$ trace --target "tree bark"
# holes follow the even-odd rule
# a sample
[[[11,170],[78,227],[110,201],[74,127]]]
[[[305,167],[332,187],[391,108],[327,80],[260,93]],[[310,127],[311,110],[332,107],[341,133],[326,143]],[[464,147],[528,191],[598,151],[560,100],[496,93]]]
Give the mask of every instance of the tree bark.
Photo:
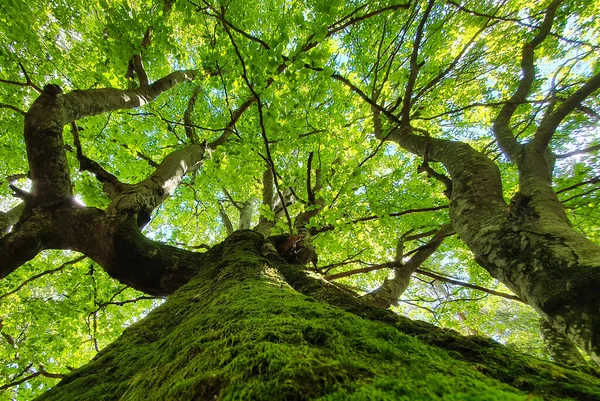
[[[573,230],[556,195],[550,185],[550,172],[547,152],[541,153],[533,146],[525,146],[519,158],[520,190],[509,205],[504,201],[500,173],[493,161],[464,143],[417,136],[407,127],[400,127],[388,137],[415,154],[422,155],[428,152],[430,159],[441,162],[449,172],[453,183],[450,216],[454,228],[473,253],[476,261],[493,276],[505,284],[516,294],[539,312],[541,316],[560,332],[566,335],[590,355],[595,362],[600,363],[600,299],[596,295],[600,282],[600,247]]]
[[[37,400],[215,400],[247,399],[260,400],[353,399],[468,400],[523,400],[536,395],[548,400],[570,399],[597,400],[600,395],[598,379],[513,352],[491,341],[478,337],[467,337],[420,322],[414,322],[387,311],[365,305],[361,300],[304,270],[302,266],[286,264],[276,256],[267,261],[258,252],[264,243],[263,236],[253,231],[238,231],[221,244],[208,251],[198,275],[177,291],[161,306],[127,329],[120,338],[100,352],[90,363],[73,372]]]
[[[97,164],[93,166],[88,158],[88,168],[92,167],[113,185],[110,206],[104,211],[93,208],[84,208],[74,202],[62,132],[65,125],[78,119],[116,109],[137,107],[146,104],[177,84],[191,80],[196,76],[196,71],[175,71],[149,85],[137,89],[121,90],[111,88],[80,90],[64,94],[58,85],[47,85],[25,115],[24,134],[32,184],[32,193],[22,193],[24,206],[0,215],[0,261],[0,278],[4,277],[45,249],[65,249],[79,251],[93,259],[113,277],[126,284],[153,295],[169,295],[197,273],[197,261],[203,257],[146,239],[138,229],[149,221],[151,212],[173,193],[186,173],[198,168],[204,156],[205,144],[192,144],[169,154],[149,177],[134,185],[120,183],[116,177],[105,171]],[[82,153],[76,125],[73,124],[79,161],[86,160]],[[2,235],[10,223],[14,229],[7,235]]]
[[[540,328],[543,339],[549,354],[555,362],[568,366],[585,366],[587,363],[573,343],[567,337],[560,333],[544,319],[540,319]]]

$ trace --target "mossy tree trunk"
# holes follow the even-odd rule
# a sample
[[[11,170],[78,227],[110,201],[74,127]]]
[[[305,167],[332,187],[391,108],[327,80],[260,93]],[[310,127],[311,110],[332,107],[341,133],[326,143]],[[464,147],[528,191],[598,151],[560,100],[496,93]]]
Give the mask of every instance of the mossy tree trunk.
[[[301,266],[288,264],[276,258],[268,260],[259,255],[265,239],[254,231],[239,231],[205,254],[198,275],[177,291],[161,306],[127,329],[121,337],[103,350],[89,363],[71,374],[38,400],[266,400],[314,399],[399,400],[510,400],[559,399],[600,400],[600,380],[589,376],[512,352],[494,342],[478,337],[467,337],[420,322],[414,322],[387,311],[367,306],[359,299],[303,270]]]

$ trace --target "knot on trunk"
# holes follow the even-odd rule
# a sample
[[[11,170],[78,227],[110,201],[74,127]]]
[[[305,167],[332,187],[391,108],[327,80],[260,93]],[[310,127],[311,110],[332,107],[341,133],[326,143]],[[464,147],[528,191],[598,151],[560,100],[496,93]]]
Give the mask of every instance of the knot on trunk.
[[[316,251],[312,243],[310,235],[307,233],[302,233],[295,235],[286,235],[288,234],[273,236],[269,237],[262,250],[263,256],[268,256],[276,254],[283,258],[289,263],[305,265],[311,262],[316,268],[317,260],[317,256]]]
[[[507,210],[508,220],[514,223],[519,224],[527,223],[532,222],[539,219],[539,214],[535,210],[531,204],[532,196],[523,194],[518,191],[511,200]]]
[[[63,92],[61,87],[59,85],[53,84],[48,84],[43,87],[43,92],[46,94],[50,95],[55,96],[62,93]]]

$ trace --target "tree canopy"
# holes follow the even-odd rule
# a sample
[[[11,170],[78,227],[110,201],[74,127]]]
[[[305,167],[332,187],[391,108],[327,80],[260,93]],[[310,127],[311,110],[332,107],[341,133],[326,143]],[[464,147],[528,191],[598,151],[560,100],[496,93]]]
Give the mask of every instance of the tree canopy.
[[[522,0],[485,1],[331,0],[281,1],[66,0],[30,1],[7,0],[0,4],[0,273],[1,399],[28,399],[48,389],[72,369],[82,365],[195,273],[177,269],[190,254],[204,252],[238,229],[255,229],[267,235],[293,234],[296,242],[309,237],[316,252],[305,259],[311,270],[366,299],[408,317],[471,334],[484,335],[544,359],[549,357],[541,341],[538,313],[556,328],[563,326],[554,314],[560,291],[545,296],[531,281],[546,285],[546,277],[503,271],[489,235],[502,213],[522,243],[533,225],[543,227],[530,242],[551,241],[536,257],[552,260],[556,247],[567,243],[584,268],[573,271],[573,286],[581,295],[570,308],[587,302],[599,273],[600,214],[598,206],[599,161],[600,3],[590,0],[533,2]],[[597,355],[600,326],[596,317],[575,341],[588,355]],[[554,221],[569,223],[576,236],[555,240],[565,228]],[[531,252],[505,243],[502,251],[516,256]],[[562,271],[547,280],[568,280]]]

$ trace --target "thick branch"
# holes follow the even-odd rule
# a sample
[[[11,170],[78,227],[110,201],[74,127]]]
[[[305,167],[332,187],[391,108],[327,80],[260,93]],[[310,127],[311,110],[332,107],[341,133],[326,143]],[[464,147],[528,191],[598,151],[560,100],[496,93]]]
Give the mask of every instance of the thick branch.
[[[25,116],[24,133],[30,178],[32,182],[32,194],[40,204],[51,205],[72,197],[72,190],[62,133],[64,125],[69,121],[64,119],[64,101],[61,88],[56,85],[46,85],[42,94],[35,100]]]
[[[141,54],[134,54],[130,60],[129,63],[126,77],[132,79],[137,75],[141,87],[146,86],[149,84],[148,76],[144,67]],[[141,43],[141,50],[147,49],[150,44],[154,30],[153,26],[148,26]],[[175,0],[166,0],[162,10],[164,19],[165,19],[172,9]]]
[[[413,47],[410,59],[410,69],[409,76],[405,91],[402,104],[401,117],[402,124],[405,125],[409,123],[413,91],[416,81],[420,65],[418,62],[419,47],[420,47],[424,29],[426,23],[435,1],[436,0],[429,0],[426,8],[417,28],[415,39],[413,41]]]
[[[274,186],[272,170],[267,167],[263,174],[263,187],[262,206],[267,208],[269,212],[274,212]],[[272,221],[268,218],[261,212],[260,214],[258,223],[254,230],[262,234],[266,237],[268,237],[271,229],[276,223],[275,219]]]
[[[515,138],[510,127],[510,121],[519,104],[525,101],[530,92],[535,77],[534,54],[535,48],[544,41],[550,32],[554,19],[556,9],[563,0],[554,0],[548,7],[542,24],[537,35],[529,42],[524,45],[522,49],[522,57],[521,61],[522,77],[517,89],[508,102],[504,104],[493,124],[493,131],[499,146],[505,155],[512,161],[516,163],[522,147]]]
[[[11,232],[0,239],[0,279],[2,279],[22,265],[35,257],[42,249],[42,235],[44,231],[44,227],[43,222],[35,222],[32,217],[26,222],[19,226]]]
[[[76,155],[80,165],[80,171],[88,171],[96,176],[96,177],[103,185],[103,190],[111,200],[115,200],[117,196],[121,194],[131,187],[130,185],[123,183],[115,176],[104,169],[100,164],[84,155],[83,152],[79,136],[78,128],[75,122],[71,123],[73,138],[74,136],[74,144],[76,148]]]
[[[430,256],[435,252],[449,233],[453,232],[452,225],[447,225],[439,230],[426,245],[419,247],[419,250],[405,263],[401,263],[401,255],[397,255],[397,264],[394,268],[394,276],[391,280],[386,278],[382,284],[375,290],[363,296],[366,302],[381,308],[389,308],[392,304],[396,303],[398,299],[409,286],[411,276],[425,261]],[[405,241],[401,236],[400,241]]]
[[[227,213],[222,204],[219,204],[219,215],[224,225],[226,230],[227,236],[233,234],[234,230],[233,226],[229,217]]]
[[[561,364],[572,367],[579,366],[585,366],[587,363],[573,342],[562,333],[557,330],[548,323],[544,319],[540,319],[540,329],[544,343],[548,352],[554,361]]]
[[[65,120],[68,122],[114,110],[139,107],[144,105],[155,99],[161,94],[182,82],[191,81],[196,77],[197,73],[194,69],[185,71],[176,71],[166,76],[147,86],[128,90],[122,90],[110,88],[85,90],[83,91],[74,91],[64,95],[65,114]]]
[[[104,269],[110,276],[131,287],[150,295],[160,296],[169,295],[198,273],[206,256],[202,253],[196,253],[167,245],[148,239],[141,233],[135,218],[122,213],[113,215],[94,208],[80,208],[72,207],[54,211],[44,218],[48,225],[43,243],[44,249],[68,249],[77,251],[89,257]]]
[[[474,241],[479,239],[480,233],[484,234],[487,227],[498,227],[506,222],[506,204],[503,197],[500,173],[495,163],[488,158],[465,143],[416,135],[413,128],[409,125],[403,125],[395,116],[372,100],[366,94],[343,77],[333,74],[333,78],[339,80],[348,86],[371,106],[376,107],[393,122],[400,126],[389,133],[385,139],[396,142],[405,149],[419,156],[423,156],[427,153],[432,161],[439,161],[446,167],[452,180],[452,199],[450,213],[452,223],[463,240],[471,247],[475,245]],[[481,241],[476,242],[481,245]]]
[[[38,199],[39,203],[50,205],[72,197],[72,191],[62,135],[63,126],[72,121],[104,112],[122,108],[138,107],[151,101],[165,91],[182,82],[193,79],[196,73],[192,71],[176,71],[146,87],[130,90],[120,90],[111,88],[76,91],[63,95],[60,87],[53,85],[46,85],[44,91],[32,105],[25,118],[25,139],[29,164],[30,174],[33,184],[33,195]]]
[[[196,144],[199,142],[191,117],[193,111],[199,94],[201,90],[201,86],[197,86],[189,100],[188,105],[184,114],[184,124],[186,135],[190,141],[191,144]]]
[[[251,227],[252,216],[254,211],[254,206],[257,200],[255,197],[251,197],[248,201],[244,202],[239,210],[239,218],[238,229],[243,230],[250,229]]]
[[[127,285],[151,295],[162,296],[170,294],[197,274],[202,265],[204,254],[195,253],[170,246],[146,238],[139,230],[135,218],[122,213],[110,215],[98,209],[78,207],[73,205],[46,212],[38,208],[32,211],[28,218],[17,226],[17,230],[0,239],[0,280],[44,249],[65,249],[77,251],[92,259],[112,277]]]
[[[581,102],[600,88],[600,72],[588,79],[585,84],[569,97],[559,106],[551,112],[545,115],[534,136],[532,143],[538,151],[542,152],[548,145],[558,126],[569,113],[579,106]]]
[[[204,143],[201,145],[191,145],[182,149],[174,151],[168,155],[154,172],[144,180],[139,183],[134,185],[125,193],[114,201],[109,208],[110,213],[120,214],[118,213],[137,214],[142,213],[147,216],[167,198],[173,193],[187,173],[193,171],[199,167],[204,155],[205,149]]]
[[[144,67],[141,55],[137,54],[133,56],[131,62],[134,70],[138,78],[141,87],[148,86],[149,82],[147,74]],[[153,31],[149,28],[147,32],[151,32]]]

